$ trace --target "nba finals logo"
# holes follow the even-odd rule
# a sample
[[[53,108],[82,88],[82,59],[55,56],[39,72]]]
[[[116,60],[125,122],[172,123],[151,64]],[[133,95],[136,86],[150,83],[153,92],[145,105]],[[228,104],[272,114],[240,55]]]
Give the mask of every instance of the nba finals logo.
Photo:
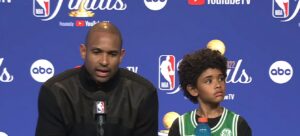
[[[159,60],[159,81],[158,81],[160,91],[161,90],[173,90],[175,87],[175,67],[176,61],[174,56],[172,55],[160,55]]]
[[[12,82],[14,78],[13,75],[11,75],[8,71],[6,67],[4,67],[1,73],[1,68],[0,71],[0,82]],[[4,58],[0,58],[0,67],[1,67],[4,60]]]
[[[44,18],[40,20],[44,21],[48,21],[51,20],[56,17],[59,12],[61,9],[63,5],[67,5],[68,9],[70,10],[69,15],[71,17],[93,17],[95,13],[92,11],[99,10],[118,10],[116,11],[124,10],[127,8],[127,4],[122,0],[59,0],[51,1],[51,5],[55,5],[50,9],[50,0],[33,0],[33,15],[36,17],[40,17]],[[64,1],[68,2],[64,4]]]
[[[34,16],[39,17],[48,17],[50,13],[50,0],[33,0],[33,12]]]

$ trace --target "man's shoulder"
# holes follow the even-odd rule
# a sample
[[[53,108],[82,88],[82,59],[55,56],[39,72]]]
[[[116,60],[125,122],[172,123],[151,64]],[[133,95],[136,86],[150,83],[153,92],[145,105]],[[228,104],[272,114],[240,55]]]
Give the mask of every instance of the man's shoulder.
[[[73,69],[69,69],[57,75],[56,75],[45,82],[44,85],[45,86],[51,87],[53,85],[57,83],[62,83],[69,80],[73,80],[71,79],[73,78],[77,75],[79,74],[80,68],[71,68]]]
[[[139,75],[138,74],[123,68],[120,68],[120,72],[121,78],[131,82],[138,86],[145,87],[146,87],[152,90],[155,90],[155,88],[153,84],[147,79]]]

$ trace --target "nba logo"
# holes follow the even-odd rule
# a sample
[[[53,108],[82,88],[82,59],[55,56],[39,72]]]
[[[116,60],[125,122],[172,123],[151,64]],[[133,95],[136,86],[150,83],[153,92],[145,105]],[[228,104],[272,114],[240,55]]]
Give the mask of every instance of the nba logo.
[[[289,16],[289,0],[273,0],[272,13],[273,17],[276,18],[285,18]]]
[[[97,101],[96,104],[96,113],[99,114],[105,114],[106,113],[105,108],[105,102],[103,101]]]
[[[50,13],[50,0],[33,0],[33,15],[37,17],[48,17]]]
[[[161,90],[173,90],[175,86],[175,57],[172,55],[160,55],[159,60],[159,80],[158,82],[160,91]]]

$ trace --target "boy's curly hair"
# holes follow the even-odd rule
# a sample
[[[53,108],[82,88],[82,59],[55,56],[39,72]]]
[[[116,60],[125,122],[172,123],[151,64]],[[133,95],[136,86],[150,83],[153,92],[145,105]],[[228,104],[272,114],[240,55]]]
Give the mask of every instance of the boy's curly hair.
[[[179,81],[184,92],[184,95],[194,103],[198,103],[197,98],[190,95],[188,91],[187,90],[187,86],[190,85],[194,87],[196,87],[197,80],[198,78],[206,69],[211,68],[215,68],[220,70],[225,77],[226,79],[227,73],[226,75],[227,65],[227,58],[222,55],[219,51],[213,50],[206,48],[204,48],[184,56],[183,59],[179,65],[179,72],[178,70],[179,76]]]

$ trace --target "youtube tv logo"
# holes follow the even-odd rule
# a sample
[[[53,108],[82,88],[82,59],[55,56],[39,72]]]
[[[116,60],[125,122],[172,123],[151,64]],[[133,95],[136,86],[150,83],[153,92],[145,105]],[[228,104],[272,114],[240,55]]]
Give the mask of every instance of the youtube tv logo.
[[[205,0],[188,0],[188,4],[191,5],[195,5],[199,6],[200,5],[204,5],[205,4]]]
[[[205,5],[220,6],[228,6],[243,5],[249,5],[251,4],[251,0],[188,0],[188,4],[191,6],[201,6]]]
[[[75,25],[77,27],[82,27],[86,26],[85,21],[83,20],[76,20]]]

